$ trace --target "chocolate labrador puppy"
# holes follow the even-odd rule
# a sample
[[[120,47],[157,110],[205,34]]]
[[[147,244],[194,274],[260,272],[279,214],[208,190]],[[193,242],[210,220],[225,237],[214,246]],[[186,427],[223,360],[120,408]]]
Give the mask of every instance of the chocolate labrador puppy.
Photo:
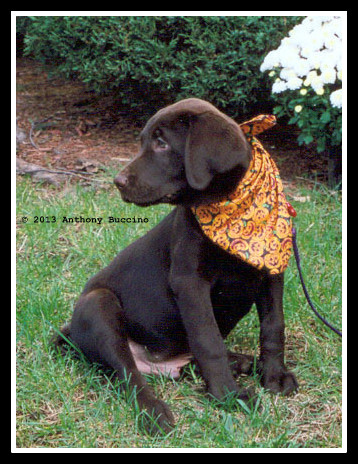
[[[260,322],[260,358],[257,364],[263,386],[272,391],[288,394],[298,388],[294,374],[287,371],[284,362],[284,321],[282,303],[284,281],[283,274],[271,275],[248,264],[218,247],[204,234],[193,213],[191,208],[225,199],[237,186],[247,171],[251,158],[251,146],[237,123],[203,100],[191,98],[162,109],[151,118],[141,132],[141,152],[117,176],[114,181],[124,201],[144,207],[166,202],[176,206],[170,214],[145,235],[120,252],[111,263],[88,281],[75,308],[71,323],[62,330],[82,351],[90,360],[112,367],[120,379],[126,378],[130,388],[136,388],[138,405],[153,416],[159,428],[168,430],[174,422],[172,413],[167,405],[155,396],[140,372],[166,373],[178,378],[182,366],[191,361],[196,362],[210,394],[221,401],[228,394],[233,394],[246,401],[250,401],[250,392],[239,387],[232,373],[250,373],[253,357],[228,352],[223,341],[255,302]]]

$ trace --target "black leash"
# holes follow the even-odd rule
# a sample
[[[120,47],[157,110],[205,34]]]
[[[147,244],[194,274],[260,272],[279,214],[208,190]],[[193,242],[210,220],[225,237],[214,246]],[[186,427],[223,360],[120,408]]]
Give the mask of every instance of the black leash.
[[[317,317],[328,327],[334,332],[341,337],[342,337],[342,332],[341,332],[336,328],[331,325],[325,318],[321,316],[314,306],[311,300],[304,282],[300,263],[300,259],[296,238],[296,229],[294,228],[292,229],[293,247],[294,253],[299,274],[299,275],[304,293],[309,304],[311,308]]]

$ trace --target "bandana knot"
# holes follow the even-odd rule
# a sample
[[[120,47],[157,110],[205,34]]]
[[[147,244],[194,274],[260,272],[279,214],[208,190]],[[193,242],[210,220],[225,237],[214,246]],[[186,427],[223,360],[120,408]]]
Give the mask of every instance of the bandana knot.
[[[268,115],[260,115],[240,125],[252,147],[252,159],[245,175],[234,191],[225,200],[191,208],[205,235],[213,242],[224,250],[258,269],[265,269],[271,274],[280,274],[287,268],[292,249],[292,224],[290,206],[286,199],[278,169],[274,161],[255,136],[276,124],[276,116]]]

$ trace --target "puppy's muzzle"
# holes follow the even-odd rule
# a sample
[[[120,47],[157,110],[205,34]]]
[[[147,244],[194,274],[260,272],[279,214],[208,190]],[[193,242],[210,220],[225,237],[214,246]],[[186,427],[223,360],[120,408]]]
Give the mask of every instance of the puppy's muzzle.
[[[128,183],[128,177],[125,175],[121,173],[120,173],[115,177],[114,182],[115,184],[120,191],[126,187]]]

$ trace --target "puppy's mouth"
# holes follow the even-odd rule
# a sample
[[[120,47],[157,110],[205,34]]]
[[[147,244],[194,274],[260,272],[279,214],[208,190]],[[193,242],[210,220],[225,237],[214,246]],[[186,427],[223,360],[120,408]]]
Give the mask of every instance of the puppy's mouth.
[[[160,202],[162,203],[166,203],[175,204],[181,196],[179,192],[175,193],[169,194],[163,196]]]
[[[180,193],[177,193],[167,194],[157,199],[152,200],[148,201],[147,199],[130,199],[125,197],[121,191],[122,200],[128,203],[132,203],[138,206],[144,207],[151,206],[159,204],[177,204],[177,203],[180,198]]]

